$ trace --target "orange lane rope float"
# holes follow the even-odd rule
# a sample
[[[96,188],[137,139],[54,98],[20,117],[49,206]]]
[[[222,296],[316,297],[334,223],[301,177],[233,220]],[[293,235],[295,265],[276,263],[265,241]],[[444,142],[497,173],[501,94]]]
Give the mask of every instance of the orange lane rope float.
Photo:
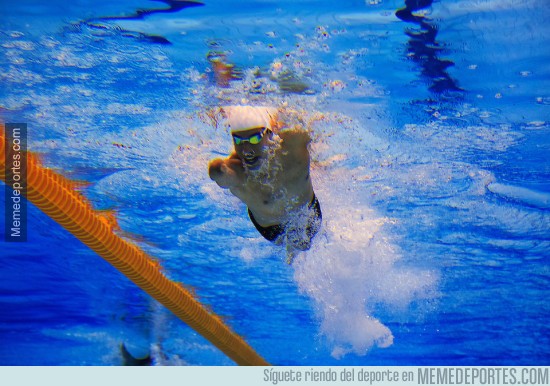
[[[90,203],[75,189],[78,185],[59,174],[41,165],[37,157],[27,151],[27,199],[102,257],[152,297],[162,304],[193,329],[202,335],[239,365],[269,365],[266,361],[257,353],[238,335],[234,332],[215,314],[210,312],[185,289],[180,285],[170,280],[162,273],[158,264],[137,246],[123,239],[113,232],[113,224],[92,207]],[[6,183],[6,152],[4,127],[2,123],[0,134],[0,178]]]

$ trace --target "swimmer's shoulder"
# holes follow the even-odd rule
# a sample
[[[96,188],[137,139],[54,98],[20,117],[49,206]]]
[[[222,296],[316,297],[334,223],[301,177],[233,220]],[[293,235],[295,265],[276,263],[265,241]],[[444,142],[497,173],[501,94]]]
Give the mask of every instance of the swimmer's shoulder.
[[[274,127],[277,134],[282,140],[282,146],[289,148],[304,148],[311,142],[311,138],[310,134],[306,128],[309,126],[305,120],[302,113],[284,106],[283,108],[279,109]]]
[[[299,128],[293,128],[281,132],[280,136],[282,140],[281,148],[283,157],[282,156],[282,161],[285,168],[285,179],[289,181],[297,181],[308,180],[310,161],[310,156],[308,148],[308,144],[311,142],[311,138],[308,132]]]
[[[304,130],[301,126],[295,126],[291,128],[285,128],[279,131],[278,135],[282,140],[282,146],[286,148],[296,149],[303,148],[305,149],[312,139],[308,131]]]

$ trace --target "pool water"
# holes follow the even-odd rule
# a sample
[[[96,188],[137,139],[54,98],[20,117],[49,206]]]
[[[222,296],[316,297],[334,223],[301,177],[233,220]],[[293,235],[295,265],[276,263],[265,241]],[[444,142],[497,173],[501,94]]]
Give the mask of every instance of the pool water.
[[[30,149],[38,154],[45,165],[82,184],[82,192],[98,210],[115,211],[124,235],[160,261],[166,276],[189,287],[202,302],[219,315],[270,363],[281,365],[546,365],[550,363],[550,268],[550,34],[548,6],[541,0],[342,1],[338,2],[304,1],[205,1],[200,5],[174,1],[54,1],[2,2],[0,118],[5,122],[28,122]],[[156,365],[230,365],[234,363],[31,204],[27,243],[0,243],[0,365],[121,365],[120,343],[137,356],[151,352]],[[299,255],[292,267],[285,264],[285,251],[261,238],[248,219],[244,205],[207,178],[207,160],[227,154],[232,146],[226,130],[212,126],[207,113],[213,107],[230,104],[268,104],[296,109],[312,122],[312,181],[323,210],[323,227],[310,251]],[[224,85],[215,83],[213,57],[235,65],[235,78]]]

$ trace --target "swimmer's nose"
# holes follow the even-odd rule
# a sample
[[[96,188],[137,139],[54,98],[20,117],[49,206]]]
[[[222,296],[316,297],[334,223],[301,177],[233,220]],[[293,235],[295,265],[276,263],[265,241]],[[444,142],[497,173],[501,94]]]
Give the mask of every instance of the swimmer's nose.
[[[252,148],[247,145],[244,145],[242,152],[245,157],[251,157],[255,156],[255,152]]]

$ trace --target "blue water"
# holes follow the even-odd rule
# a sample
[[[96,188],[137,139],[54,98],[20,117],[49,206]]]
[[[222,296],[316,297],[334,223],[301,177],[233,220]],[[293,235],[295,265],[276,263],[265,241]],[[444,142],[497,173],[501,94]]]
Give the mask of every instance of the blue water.
[[[314,1],[205,1],[203,6],[170,9],[167,3],[148,1],[78,1],[70,3],[56,1],[1,2],[0,117],[5,121],[29,123],[29,148],[39,154],[44,164],[72,179],[88,182],[82,191],[98,210],[114,210],[125,234],[160,261],[167,276],[186,285],[271,363],[282,365],[550,365],[550,266],[550,34],[548,5],[543,1],[468,0],[450,1],[353,1],[328,2]],[[152,352],[156,364],[228,365],[232,362],[46,216],[30,204],[28,243],[0,243],[0,365],[120,365],[119,345],[123,341],[136,356]],[[214,106],[239,103],[288,105],[314,120],[312,180],[323,209],[324,225],[311,250],[299,256],[292,267],[284,264],[285,252],[261,238],[247,219],[245,206],[215,185],[206,175],[207,160],[227,153],[232,146],[226,132],[213,128],[205,113]],[[208,57],[224,56],[241,74],[226,87],[216,85]],[[288,77],[301,87],[288,87]]]

